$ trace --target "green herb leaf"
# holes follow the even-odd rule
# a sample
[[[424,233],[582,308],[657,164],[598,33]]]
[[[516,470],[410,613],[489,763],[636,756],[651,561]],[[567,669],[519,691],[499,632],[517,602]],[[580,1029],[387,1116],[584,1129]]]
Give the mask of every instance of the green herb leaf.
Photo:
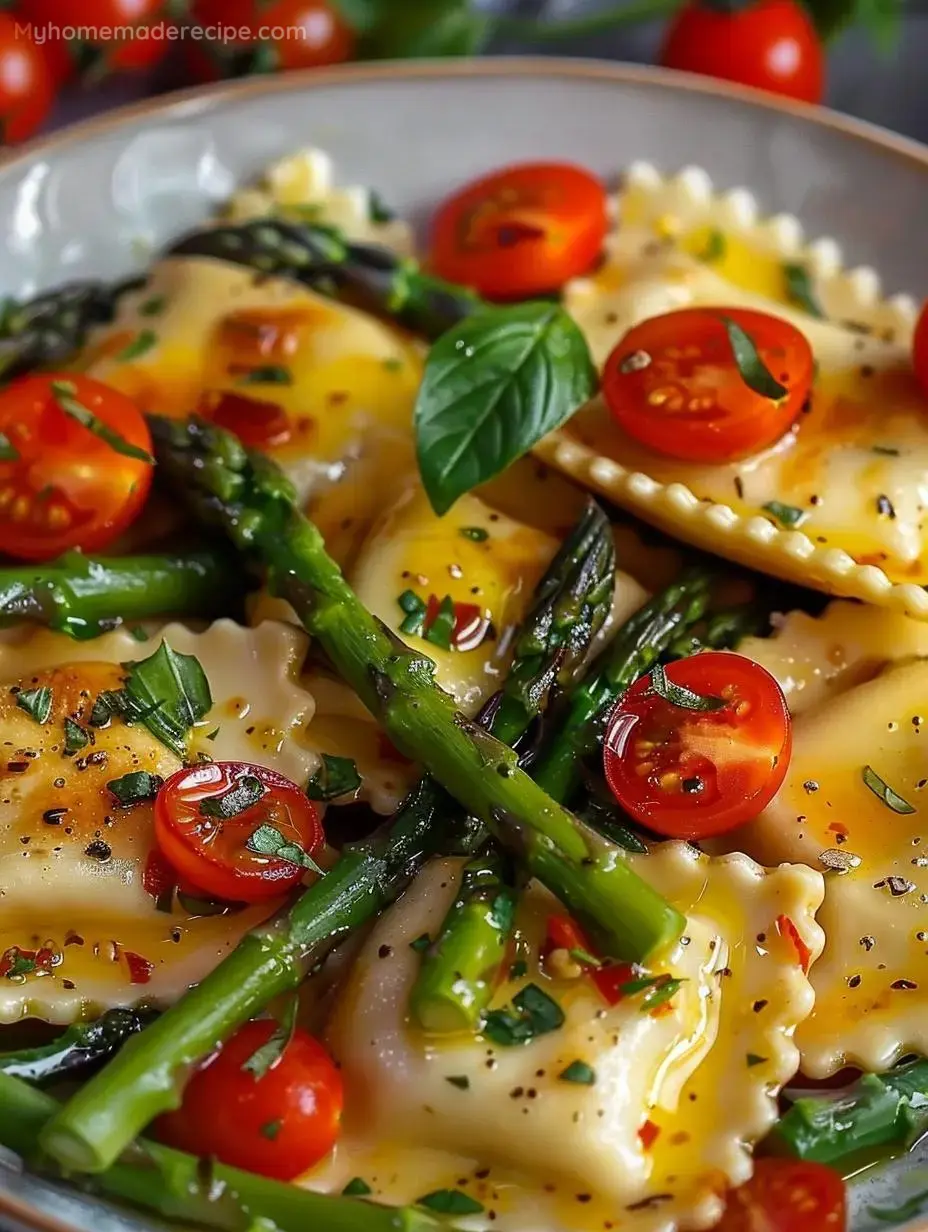
[[[756,1066],[767,1062],[768,1058],[750,1052],[746,1054],[746,1063],[748,1068],[752,1068]]]
[[[902,1224],[923,1213],[928,1202],[928,1189],[912,1196],[895,1208],[868,1206],[867,1211],[870,1217],[879,1221],[892,1224]]]
[[[461,1090],[468,1090],[470,1086],[470,1079],[466,1076],[447,1076],[446,1081],[450,1084]]]
[[[147,641],[149,635],[147,630],[141,626],[134,626],[129,631],[134,640],[141,642]]]
[[[134,771],[107,782],[106,787],[121,805],[128,806],[141,802],[154,799],[163,785],[164,780],[161,776],[144,771]]]
[[[361,1177],[355,1177],[346,1185],[342,1191],[342,1196],[359,1197],[370,1195],[373,1191],[371,1187]]]
[[[100,693],[94,701],[89,721],[91,726],[98,727],[104,726],[113,718],[117,716],[125,717],[129,721],[128,714],[133,708],[125,694],[124,690],[107,690]]]
[[[283,1125],[283,1119],[279,1119],[267,1122],[260,1126],[259,1132],[261,1136],[271,1141],[276,1140]]]
[[[568,951],[571,958],[577,963],[583,966],[598,969],[603,966],[603,961],[583,948],[573,948]]]
[[[194,656],[177,653],[164,641],[149,659],[123,664],[129,674],[123,691],[130,705],[123,712],[127,722],[142,722],[156,738],[181,757],[186,756],[186,740],[191,727],[206,715],[213,705],[208,680],[198,660]]]
[[[769,501],[761,507],[786,528],[797,528],[807,519],[808,513],[800,508],[784,504],[777,501]]]
[[[865,785],[888,807],[897,814],[907,815],[915,813],[916,809],[895,791],[875,772],[871,766],[867,765],[863,768],[862,775]]]
[[[76,399],[76,388],[71,381],[63,380],[51,381],[51,389],[57,404],[62,412],[79,423],[101,439],[115,451],[121,455],[154,465],[154,459],[150,453],[132,444],[117,432],[104,423]]]
[[[280,1059],[293,1037],[296,1027],[298,1000],[296,996],[292,996],[288,1001],[278,1021],[276,1029],[267,1042],[257,1049],[241,1066],[242,1070],[252,1074],[256,1081],[260,1080]]]
[[[251,834],[246,842],[246,848],[258,854],[272,856],[318,873],[323,871],[299,844],[284,837],[279,830],[268,824],[262,824]]]
[[[594,1069],[584,1062],[577,1060],[568,1065],[560,1074],[558,1078],[562,1081],[583,1085],[591,1086],[595,1084],[596,1076]]]
[[[408,589],[398,596],[399,607],[407,614],[400,625],[400,631],[410,635],[418,636],[422,635],[427,607],[426,603],[412,589]]]
[[[653,693],[675,706],[682,709],[707,712],[722,709],[726,704],[725,699],[717,696],[699,694],[685,687],[673,682],[667,677],[666,670],[661,664],[656,664],[650,675],[650,686]]]
[[[810,275],[806,267],[800,264],[786,263],[783,268],[786,284],[787,293],[792,303],[817,318],[824,318],[825,314],[817,300],[812,285]]]
[[[199,806],[200,815],[219,820],[228,820],[239,815],[258,802],[267,793],[267,788],[256,776],[243,773],[227,791],[202,799]]]
[[[474,542],[485,542],[489,537],[489,533],[485,528],[476,526],[470,527],[462,527],[459,531],[460,535]]]
[[[509,972],[509,978],[514,981],[524,978],[528,970],[528,965],[526,961],[522,959],[518,959],[511,964]]]
[[[409,944],[410,949],[418,953],[423,953],[431,946],[431,939],[428,933],[422,933]]]
[[[255,368],[244,374],[237,381],[237,385],[266,384],[292,385],[293,381],[292,373],[287,367],[280,365],[268,365]]]
[[[20,690],[16,695],[16,705],[25,712],[38,724],[46,723],[50,715],[53,702],[53,691],[48,685],[29,690]]]
[[[17,461],[20,457],[19,452],[11,442],[6,434],[0,432],[0,461]]]
[[[698,259],[707,263],[720,260],[725,256],[727,248],[727,240],[725,234],[717,229],[713,229],[710,233],[704,248],[698,255]]]
[[[727,333],[735,361],[738,367],[741,378],[748,387],[760,395],[778,402],[788,395],[788,389],[777,381],[762,359],[752,338],[738,323],[723,314],[719,314]]]
[[[419,469],[434,512],[442,515],[465,493],[496,475],[558,427],[597,391],[597,374],[582,332],[569,315],[557,304],[533,302],[502,308],[490,308],[476,313],[449,329],[431,347],[414,411]]]
[[[147,317],[159,315],[164,309],[166,302],[165,296],[161,295],[156,295],[147,299],[140,305],[138,310],[140,314]]]
[[[115,355],[116,361],[130,361],[143,355],[153,348],[157,341],[157,336],[152,329],[143,329],[130,343]]]
[[[394,220],[397,216],[395,211],[388,206],[380,195],[375,189],[371,188],[368,192],[369,206],[369,220],[376,224],[385,224]]]
[[[895,447],[876,444],[876,445],[871,446],[871,451],[877,454],[896,457],[900,456],[900,450]]]
[[[511,1008],[490,1011],[484,1016],[483,1033],[495,1043],[507,1047],[525,1044],[538,1036],[557,1030],[564,1024],[565,1016],[560,1005],[535,984],[528,984],[512,999]]]
[[[460,1215],[478,1214],[484,1210],[483,1204],[464,1192],[456,1189],[442,1189],[430,1193],[416,1200],[415,1204],[441,1214]]]
[[[437,613],[425,631],[425,640],[446,650],[450,650],[455,621],[455,603],[447,594],[441,601]]]
[[[363,783],[356,764],[352,758],[322,754],[322,763],[310,779],[306,789],[307,796],[313,801],[329,801],[350,794],[356,793]]]
[[[660,977],[657,983],[644,994],[640,1008],[640,1012],[645,1013],[649,1012],[668,1001],[676,994],[683,982],[682,978]]]
[[[90,738],[88,734],[79,724],[69,717],[65,717],[64,724],[65,741],[63,753],[70,756],[76,753],[88,745]]]

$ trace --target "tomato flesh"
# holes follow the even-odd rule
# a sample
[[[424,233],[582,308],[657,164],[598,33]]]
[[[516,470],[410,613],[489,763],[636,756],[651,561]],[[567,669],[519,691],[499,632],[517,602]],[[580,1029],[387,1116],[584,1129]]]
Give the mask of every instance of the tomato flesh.
[[[839,1174],[822,1164],[777,1158],[755,1159],[753,1178],[729,1194],[725,1212],[715,1232],[845,1232],[847,1221],[845,1186]]]
[[[913,365],[916,377],[928,398],[928,301],[926,301],[919,318],[914,335],[913,348]]]
[[[273,1036],[278,1024],[267,1018],[246,1023],[187,1083],[180,1108],[157,1119],[155,1132],[162,1142],[201,1158],[214,1157],[225,1164],[284,1181],[294,1180],[327,1156],[338,1140],[343,1102],[342,1082],[338,1069],[320,1042],[299,1027],[275,1064],[260,1078],[242,1067]]]
[[[263,450],[286,444],[291,438],[290,422],[285,411],[275,403],[249,398],[233,392],[226,391],[216,395],[208,395],[200,409],[200,413],[218,426],[235,434],[246,447]]]
[[[286,892],[302,880],[307,870],[298,862],[253,850],[249,844],[259,827],[271,827],[288,844],[293,844],[310,856],[322,846],[324,838],[317,808],[294,783],[269,768],[240,762],[211,762],[180,770],[165,782],[157,797],[154,812],[155,839],[161,853],[179,876],[210,896],[227,901],[257,902]],[[264,794],[232,816],[217,817],[203,813],[204,802],[247,790],[256,779]]]
[[[151,438],[142,414],[130,397],[92,378],[69,373],[25,376],[0,392],[0,545],[5,553],[24,560],[45,561],[75,547],[87,552],[101,549],[114,540],[135,518],[148,494],[153,470],[150,462],[126,455],[64,410],[60,391],[64,389],[64,404],[76,403],[128,445],[150,454]]]
[[[708,651],[670,664],[664,669],[669,686],[662,696],[654,690],[654,674],[641,678],[619,699],[608,720],[604,745],[604,769],[609,786],[623,808],[635,819],[665,837],[696,839],[727,832],[755,817],[773,798],[785,777],[791,753],[791,726],[785,698],[775,679],[761,666],[735,653]],[[720,699],[724,704],[714,710],[688,708],[667,699],[677,685],[713,704]]]
[[[571,278],[588,273],[600,255],[608,226],[607,194],[601,182],[587,170],[565,163],[528,163],[506,167],[470,183],[441,204],[433,223],[430,266],[441,277],[473,287],[487,298],[503,300],[521,299],[556,290]]]
[[[792,426],[810,394],[815,364],[810,345],[800,331],[782,319],[761,312],[735,308],[689,308],[650,318],[633,327],[608,356],[603,375],[603,395],[616,421],[632,438],[667,456],[688,461],[723,463],[749,455],[775,443]],[[738,368],[724,322],[727,316],[747,333],[772,376],[789,391],[779,402],[755,391],[746,382]]]

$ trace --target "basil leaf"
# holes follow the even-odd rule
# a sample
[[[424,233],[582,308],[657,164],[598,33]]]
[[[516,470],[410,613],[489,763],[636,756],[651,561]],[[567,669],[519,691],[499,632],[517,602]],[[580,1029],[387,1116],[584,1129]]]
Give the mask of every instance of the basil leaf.
[[[762,506],[763,509],[784,526],[788,528],[797,528],[807,519],[808,513],[802,509],[794,506],[787,505],[777,501],[769,501]]]
[[[560,1080],[577,1084],[590,1086],[595,1084],[596,1078],[595,1071],[587,1063],[577,1060],[568,1065],[559,1075]]]
[[[143,355],[153,348],[157,341],[157,336],[152,329],[143,329],[127,346],[117,353],[114,358],[118,361],[130,361]]]
[[[297,996],[292,996],[288,1001],[275,1030],[267,1042],[260,1047],[242,1064],[241,1069],[252,1074],[256,1081],[260,1080],[280,1059],[292,1039],[295,1031],[298,1002]]]
[[[356,1177],[349,1181],[342,1191],[342,1196],[359,1197],[370,1195],[373,1191],[371,1187],[361,1177]]]
[[[50,715],[53,702],[53,691],[48,685],[29,690],[20,690],[16,695],[16,705],[25,712],[38,724],[46,723]]]
[[[682,709],[707,712],[722,709],[727,702],[721,697],[699,694],[668,679],[665,668],[658,663],[652,670],[650,676],[650,686],[653,693],[675,706]]]
[[[208,681],[198,660],[194,656],[177,653],[164,641],[149,659],[123,664],[129,674],[123,691],[129,704],[124,716],[127,722],[142,722],[153,735],[180,757],[186,754],[186,738],[193,725],[205,716],[213,704]]]
[[[432,1192],[416,1200],[416,1205],[423,1207],[441,1214],[462,1215],[476,1214],[481,1212],[485,1209],[482,1203],[462,1191],[455,1189],[445,1189]]]
[[[297,843],[287,839],[274,827],[265,823],[256,828],[245,843],[246,847],[257,854],[272,856],[319,873],[323,871],[306,851]]]
[[[884,804],[897,814],[906,815],[915,813],[916,809],[895,791],[875,772],[871,766],[867,765],[863,768],[862,777],[865,784]]]
[[[222,793],[202,799],[199,806],[199,811],[203,816],[220,820],[228,820],[237,816],[258,802],[266,794],[267,789],[255,775],[242,774],[236,781],[234,786]]]
[[[719,260],[725,256],[727,249],[727,240],[725,234],[717,229],[713,229],[710,233],[704,248],[698,255],[698,259],[707,263]]]
[[[741,378],[748,387],[760,395],[778,402],[788,395],[788,389],[777,381],[761,358],[756,346],[748,333],[736,321],[722,314],[718,314],[724,325]]]
[[[63,751],[64,755],[73,755],[87,746],[90,741],[89,735],[79,724],[69,717],[65,717],[64,722],[65,741]]]
[[[117,779],[107,782],[106,787],[121,805],[128,806],[141,802],[154,799],[163,785],[164,780],[161,776],[142,771],[134,771],[126,774]]]
[[[0,461],[17,461],[20,457],[19,452],[11,442],[6,434],[0,432]]]
[[[322,754],[322,764],[310,779],[306,789],[307,798],[316,801],[328,801],[349,794],[354,794],[361,787],[362,781],[355,762],[352,758]]]
[[[79,423],[101,439],[115,451],[121,455],[154,465],[154,458],[149,452],[132,444],[121,435],[102,421],[76,399],[76,388],[71,381],[63,380],[51,381],[51,389],[57,404],[62,412]]]
[[[507,1047],[525,1044],[540,1035],[546,1034],[558,1029],[564,1024],[565,1017],[560,1005],[535,984],[528,984],[512,999],[511,1008],[490,1011],[484,1016],[482,1032],[495,1043]]]
[[[241,376],[237,382],[238,385],[258,384],[262,383],[288,385],[293,383],[292,372],[283,365],[267,365],[253,369]]]
[[[792,303],[801,308],[813,316],[821,319],[826,316],[815,296],[808,270],[803,265],[787,263],[783,267],[786,284],[787,293]]]
[[[452,327],[433,344],[428,357],[414,412],[418,460],[423,483],[435,513],[444,514],[460,496],[498,474],[571,416],[597,389],[597,375],[583,333],[564,309],[551,303],[533,302],[479,311]]]

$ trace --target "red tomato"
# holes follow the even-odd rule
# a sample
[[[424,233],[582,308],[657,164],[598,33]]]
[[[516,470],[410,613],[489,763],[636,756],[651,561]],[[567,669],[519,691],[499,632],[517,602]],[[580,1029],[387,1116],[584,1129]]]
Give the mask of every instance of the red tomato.
[[[621,990],[623,985],[636,978],[636,970],[632,965],[608,963],[598,966],[594,963],[586,962],[576,953],[575,959],[592,981],[607,1004],[614,1006],[622,1000],[625,994]],[[589,939],[581,928],[571,917],[564,915],[552,915],[547,920],[547,948],[581,952],[594,958],[599,959]]]
[[[726,832],[755,817],[772,799],[784,779],[791,752],[791,725],[785,699],[774,677],[754,661],[734,653],[709,651],[669,664],[664,671],[668,688],[656,693],[654,673],[639,679],[618,701],[609,718],[606,731],[604,760],[607,782],[621,805],[631,816],[658,833],[670,837],[696,839]],[[697,709],[694,694],[711,703],[724,702],[716,709]],[[684,692],[672,700],[674,686],[682,686]]]
[[[176,23],[163,18],[167,6],[164,0],[28,0],[29,18],[37,25],[65,33],[68,27],[97,33],[93,40],[82,36],[79,57],[65,37],[51,38],[45,44],[60,79],[66,63],[70,62],[69,76],[79,69],[88,76],[98,79],[110,73],[143,69],[162,61],[173,44],[168,33]]]
[[[753,1177],[728,1195],[726,1210],[715,1232],[845,1232],[847,1221],[845,1189],[839,1173],[821,1164],[780,1158],[760,1158],[755,1161]]]
[[[687,308],[647,319],[630,329],[605,362],[602,391],[613,415],[629,436],[663,454],[688,461],[723,463],[757,452],[777,441],[795,421],[808,397],[814,374],[814,359],[810,345],[802,333],[790,323],[761,311],[733,308]],[[736,361],[724,318],[730,319],[748,334],[772,377],[789,391],[778,401],[755,391],[745,380]]]
[[[256,902],[281,894],[300,882],[306,870],[298,862],[253,850],[248,842],[260,827],[275,831],[282,839],[311,856],[323,843],[323,833],[316,807],[294,783],[266,767],[237,762],[211,762],[180,770],[165,782],[156,799],[154,813],[155,839],[162,854],[179,875],[213,897],[227,901]],[[215,816],[219,798],[224,798],[230,806],[227,816]]]
[[[246,41],[233,43],[212,38],[201,45],[190,44],[190,64],[198,77],[208,79],[259,72],[320,67],[342,63],[352,58],[356,40],[352,28],[342,19],[337,6],[324,0],[193,0],[193,20],[205,28],[226,27],[248,32]]]
[[[51,110],[55,93],[55,79],[52,61],[25,31],[26,22],[6,11],[0,11],[0,144],[13,144],[26,140],[42,125]]]
[[[0,391],[0,551],[24,560],[46,560],[74,547],[89,552],[106,546],[132,522],[145,500],[152,479],[152,459],[126,455],[125,449],[150,453],[151,437],[141,412],[127,395],[91,378],[70,373],[26,376]],[[79,421],[89,412],[96,431]]]
[[[821,41],[805,8],[795,0],[756,0],[745,7],[728,8],[694,0],[689,0],[670,22],[659,61],[670,68],[714,77],[771,91],[781,95],[811,103],[821,103],[824,89],[825,57]]]
[[[928,301],[926,301],[918,321],[915,332],[913,346],[913,363],[915,374],[928,397]]]
[[[433,222],[430,263],[433,272],[446,279],[470,286],[486,297],[503,300],[520,299],[557,290],[569,279],[589,271],[600,255],[608,226],[607,197],[602,183],[587,170],[565,163],[525,163],[504,168],[466,185],[441,205]]]
[[[278,1061],[260,1078],[242,1067],[271,1038],[278,1026],[272,1019],[247,1022],[187,1083],[180,1108],[157,1119],[155,1132],[162,1142],[199,1157],[214,1157],[224,1164],[285,1181],[294,1180],[328,1155],[338,1139],[343,1101],[342,1081],[338,1070],[323,1046],[303,1029],[297,1029]]]

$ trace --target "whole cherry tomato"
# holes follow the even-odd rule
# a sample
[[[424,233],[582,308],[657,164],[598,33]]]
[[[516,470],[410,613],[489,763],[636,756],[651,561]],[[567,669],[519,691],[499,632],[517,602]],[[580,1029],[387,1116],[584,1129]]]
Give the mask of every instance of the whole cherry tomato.
[[[821,1164],[781,1158],[756,1159],[752,1179],[729,1194],[725,1212],[714,1232],[845,1232],[847,1225],[846,1201],[844,1183],[837,1172]]]
[[[247,1022],[187,1083],[180,1108],[157,1119],[155,1132],[162,1142],[201,1158],[214,1157],[225,1164],[284,1181],[296,1179],[331,1152],[339,1136],[343,1096],[340,1073],[321,1043],[299,1027],[267,1070],[255,1054],[268,1045],[279,1026],[271,1018]]]
[[[64,73],[71,77],[78,71],[97,80],[112,73],[145,69],[161,61],[173,45],[169,32],[176,23],[164,17],[166,6],[164,0],[28,0],[29,19],[50,32],[46,46],[59,81]],[[68,28],[82,31],[80,39],[66,38]]]
[[[825,58],[821,42],[810,17],[799,0],[756,0],[745,7],[735,8],[712,4],[710,0],[689,0],[670,22],[659,61],[669,68],[706,75],[763,89],[810,103],[821,103],[824,88]]]
[[[0,11],[0,144],[13,144],[26,140],[43,124],[51,109],[55,94],[55,79],[50,60],[43,50],[25,30],[26,22],[5,11]]]
[[[443,278],[469,286],[491,299],[520,299],[557,290],[571,278],[587,273],[599,258],[608,226],[607,194],[601,182],[587,170],[565,163],[526,163],[503,168],[465,186],[441,204],[433,222],[430,258],[431,269]]]
[[[208,80],[254,73],[335,65],[351,59],[355,49],[355,33],[342,17],[336,5],[324,0],[193,0],[193,20],[208,32],[230,26],[247,33],[243,40],[234,42],[211,37],[199,44],[190,44],[188,60],[197,77]]]
[[[727,832],[757,816],[777,792],[785,776],[791,753],[791,723],[784,695],[773,676],[754,661],[735,653],[707,651],[659,668],[638,680],[617,702],[607,722],[604,744],[604,765],[607,782],[622,807],[635,819],[666,837],[697,839]]]
[[[603,376],[603,395],[620,426],[636,440],[668,456],[689,461],[723,463],[757,452],[779,440],[801,412],[814,380],[814,357],[808,341],[794,325],[767,313],[737,308],[687,308],[644,320],[628,332],[606,360]],[[738,362],[726,325],[726,319],[742,329],[771,376],[785,392],[778,399],[761,392],[747,382],[749,375]]]
[[[916,375],[928,398],[928,301],[923,308],[916,327],[913,345],[913,364]]]

